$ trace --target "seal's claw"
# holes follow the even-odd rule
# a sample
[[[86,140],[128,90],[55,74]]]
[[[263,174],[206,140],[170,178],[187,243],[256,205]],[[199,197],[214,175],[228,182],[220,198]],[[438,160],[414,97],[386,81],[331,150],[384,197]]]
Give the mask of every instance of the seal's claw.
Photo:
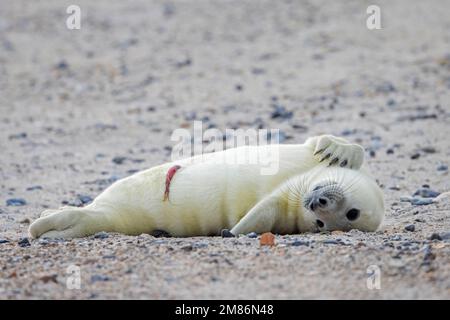
[[[330,161],[329,166],[331,166],[335,164],[340,160],[338,159],[340,158],[336,157],[334,159]]]
[[[321,158],[319,162],[322,162],[327,159],[330,158],[331,154],[330,153],[326,154],[323,158]]]
[[[222,229],[221,234],[222,237],[224,238],[235,237],[235,235],[231,233],[228,229]]]
[[[323,148],[323,149],[318,150],[314,153],[314,157],[315,156],[323,152],[325,149]]]
[[[345,159],[340,163],[340,167],[344,167],[347,166],[348,162],[348,161],[349,160]]]

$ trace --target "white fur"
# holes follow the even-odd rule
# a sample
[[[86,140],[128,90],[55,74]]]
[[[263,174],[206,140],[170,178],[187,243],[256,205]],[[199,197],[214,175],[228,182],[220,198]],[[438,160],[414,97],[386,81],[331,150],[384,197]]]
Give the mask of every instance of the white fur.
[[[314,230],[314,218],[307,216],[301,206],[295,205],[286,195],[284,184],[292,178],[307,181],[309,173],[319,168],[319,173],[332,169],[326,164],[336,156],[349,159],[348,167],[353,167],[356,174],[363,176],[364,180],[371,179],[362,171],[358,171],[363,161],[363,149],[342,139],[327,135],[308,139],[305,144],[293,145],[246,146],[160,165],[138,173],[116,182],[99,195],[92,203],[83,208],[67,207],[52,211],[47,211],[30,226],[29,232],[32,237],[57,237],[66,238],[87,236],[100,231],[118,232],[133,235],[144,233],[150,233],[155,230],[163,230],[174,236],[216,235],[223,229],[235,227],[234,232],[259,231],[271,231],[285,233]],[[278,173],[271,175],[261,174],[262,164],[231,164],[219,161],[225,157],[243,156],[255,151],[260,152],[262,148],[279,156]],[[163,201],[165,188],[166,174],[175,165],[182,166],[172,178],[168,201]],[[314,152],[324,148],[332,153],[327,162],[319,163],[321,155],[314,156]],[[380,203],[380,197],[374,197],[370,193],[358,196],[375,200],[370,203]],[[370,229],[376,229],[380,222],[378,218],[376,223],[371,223]],[[375,215],[379,216],[382,205],[377,208]],[[333,170],[350,170],[337,167]]]

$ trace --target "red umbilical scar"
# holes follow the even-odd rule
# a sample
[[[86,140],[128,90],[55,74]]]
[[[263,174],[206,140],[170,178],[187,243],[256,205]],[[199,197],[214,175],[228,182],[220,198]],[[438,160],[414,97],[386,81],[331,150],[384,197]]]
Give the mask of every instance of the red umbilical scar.
[[[170,184],[172,179],[175,174],[181,167],[182,166],[176,165],[169,169],[166,175],[165,188],[164,196],[163,201],[164,201],[168,200],[169,196]]]

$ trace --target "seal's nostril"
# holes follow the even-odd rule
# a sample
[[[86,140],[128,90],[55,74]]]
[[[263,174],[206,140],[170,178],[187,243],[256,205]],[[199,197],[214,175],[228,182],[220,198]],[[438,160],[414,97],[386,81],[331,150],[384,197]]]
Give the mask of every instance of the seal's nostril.
[[[327,204],[327,200],[323,198],[319,198],[319,203],[322,205],[326,205]]]
[[[314,203],[313,201],[312,201],[309,206],[312,211],[314,211],[315,208]]]
[[[319,228],[320,226],[320,228],[324,227],[324,223],[320,220],[316,220],[316,222]]]

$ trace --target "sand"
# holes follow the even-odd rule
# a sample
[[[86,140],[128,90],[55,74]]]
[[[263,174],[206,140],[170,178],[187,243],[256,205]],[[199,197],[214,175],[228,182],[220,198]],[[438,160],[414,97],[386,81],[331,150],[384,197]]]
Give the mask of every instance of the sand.
[[[0,299],[130,299],[304,299],[450,299],[450,200],[418,206],[402,200],[425,184],[437,192],[449,191],[450,119],[450,1],[378,1],[382,15],[382,30],[366,29],[366,9],[371,1],[151,1],[75,1],[82,11],[81,30],[66,29],[66,8],[72,1],[2,1],[0,9]],[[374,233],[352,232],[277,236],[275,247],[260,247],[258,238],[195,237],[182,239],[104,234],[88,238],[63,241],[26,240],[28,224],[47,208],[56,208],[65,203],[83,205],[117,179],[169,160],[174,143],[169,138],[176,128],[191,128],[194,120],[203,120],[204,127],[281,129],[282,143],[301,143],[309,136],[330,132],[365,146],[367,163],[386,195],[386,219],[381,229]],[[368,288],[368,267],[380,269],[380,288]],[[79,267],[81,289],[70,289],[70,266]],[[273,118],[275,108],[287,110],[285,116]]]

